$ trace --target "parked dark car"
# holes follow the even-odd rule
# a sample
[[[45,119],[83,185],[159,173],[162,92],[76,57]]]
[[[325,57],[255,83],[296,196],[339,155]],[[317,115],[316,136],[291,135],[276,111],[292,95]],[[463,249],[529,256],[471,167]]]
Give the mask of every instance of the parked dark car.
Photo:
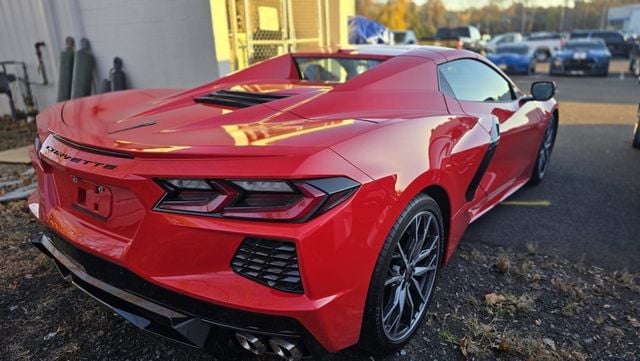
[[[424,45],[431,45],[449,47],[453,48],[470,50],[483,55],[487,53],[486,44],[482,39],[480,31],[475,26],[461,26],[457,27],[444,27],[438,28],[435,37],[430,39],[422,39],[421,44]]]
[[[561,50],[555,53],[550,63],[550,75],[559,75],[563,74],[570,75],[590,75],[607,76],[611,59],[611,55],[602,39],[579,39],[568,41]]]
[[[591,30],[579,30],[571,33],[570,38],[571,40],[580,39],[601,39],[604,41],[612,56],[629,57],[633,45],[633,41],[628,41],[624,34],[619,31]]]

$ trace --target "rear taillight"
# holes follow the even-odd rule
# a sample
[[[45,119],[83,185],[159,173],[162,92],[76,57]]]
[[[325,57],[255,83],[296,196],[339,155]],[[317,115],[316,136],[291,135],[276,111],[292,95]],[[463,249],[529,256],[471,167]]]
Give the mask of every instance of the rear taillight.
[[[301,222],[325,212],[349,198],[360,185],[347,177],[335,177],[307,180],[223,180],[201,179],[158,179],[157,183],[165,190],[165,194],[153,209],[160,211],[215,216],[219,217]]]

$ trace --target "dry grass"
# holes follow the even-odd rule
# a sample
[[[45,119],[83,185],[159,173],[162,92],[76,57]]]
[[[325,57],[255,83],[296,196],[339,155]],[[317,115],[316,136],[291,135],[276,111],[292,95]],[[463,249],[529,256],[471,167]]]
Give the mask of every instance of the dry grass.
[[[601,124],[634,124],[637,120],[637,112],[638,106],[634,104],[591,103],[562,101],[559,104],[561,114],[560,119],[560,124],[588,124],[592,125]]]

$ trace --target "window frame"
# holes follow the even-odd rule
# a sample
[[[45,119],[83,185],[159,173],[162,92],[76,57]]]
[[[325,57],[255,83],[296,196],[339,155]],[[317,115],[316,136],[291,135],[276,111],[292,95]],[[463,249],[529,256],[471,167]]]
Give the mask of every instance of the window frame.
[[[444,62],[436,65],[438,84],[438,91],[442,94],[452,98],[458,101],[481,103],[499,103],[503,104],[510,103],[517,101],[519,98],[516,91],[515,86],[511,80],[506,77],[492,65],[478,58],[467,57],[463,57]],[[507,83],[511,96],[512,100],[499,100],[489,101],[469,100],[459,99],[456,95],[451,85],[441,72],[440,67],[457,61],[461,61],[466,60],[476,61],[485,66],[495,73]],[[443,80],[447,88],[451,91],[451,95],[447,94],[442,88]]]

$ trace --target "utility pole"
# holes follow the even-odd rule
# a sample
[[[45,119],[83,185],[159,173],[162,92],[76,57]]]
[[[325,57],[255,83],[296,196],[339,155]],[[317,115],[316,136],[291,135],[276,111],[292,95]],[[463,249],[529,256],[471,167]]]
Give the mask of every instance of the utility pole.
[[[608,10],[607,5],[603,4],[602,7],[601,20],[600,25],[600,29],[605,29],[606,22]]]
[[[565,25],[566,19],[565,21],[566,13],[566,8],[567,10],[569,0],[564,0],[564,2],[561,11],[561,16],[560,20],[559,29],[560,32],[564,31]]]
[[[527,0],[522,0],[521,5],[522,3],[521,22],[521,28],[520,32],[523,33],[526,31],[526,26],[527,16],[526,12]]]

